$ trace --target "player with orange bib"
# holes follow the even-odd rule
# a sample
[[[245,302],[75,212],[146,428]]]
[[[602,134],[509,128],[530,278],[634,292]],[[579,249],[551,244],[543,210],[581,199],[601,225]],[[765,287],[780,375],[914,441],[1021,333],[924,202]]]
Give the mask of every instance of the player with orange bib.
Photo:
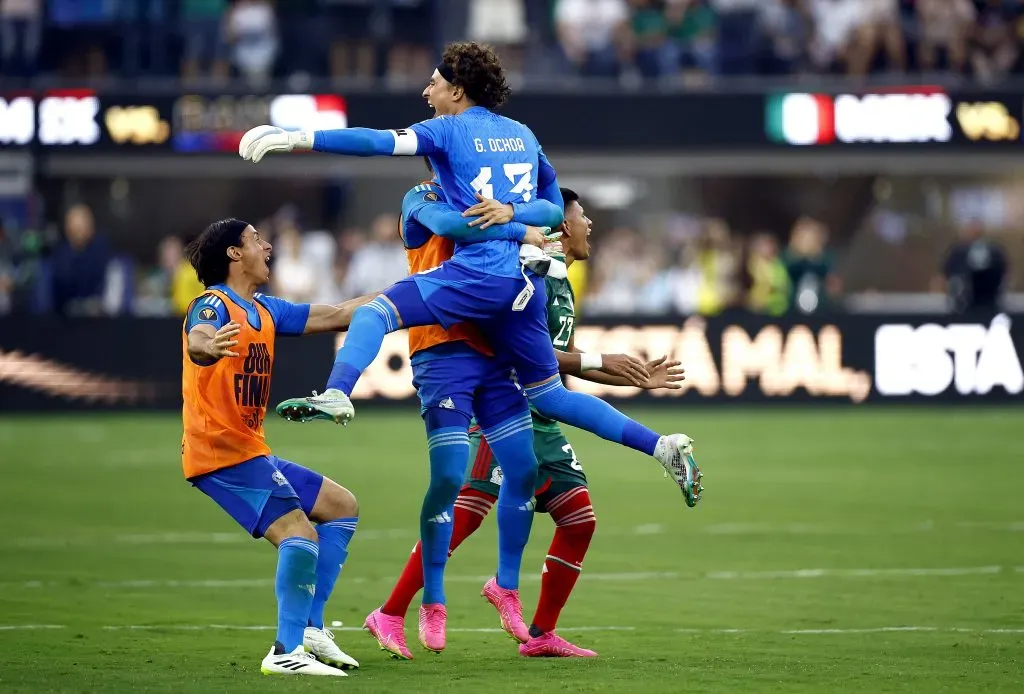
[[[188,308],[182,334],[183,374],[182,382],[183,412],[182,462],[185,479],[220,505],[253,537],[264,537],[279,549],[275,589],[278,605],[277,639],[260,667],[264,674],[346,676],[345,669],[357,668],[359,663],[339,649],[324,623],[324,608],[347,557],[347,546],[356,529],[358,509],[353,493],[315,471],[272,455],[265,439],[263,424],[269,395],[276,335],[297,335],[346,330],[355,309],[373,297],[359,298],[337,306],[297,304],[255,292],[269,280],[271,247],[251,225],[234,218],[212,223],[187,249],[187,256],[207,290]]]

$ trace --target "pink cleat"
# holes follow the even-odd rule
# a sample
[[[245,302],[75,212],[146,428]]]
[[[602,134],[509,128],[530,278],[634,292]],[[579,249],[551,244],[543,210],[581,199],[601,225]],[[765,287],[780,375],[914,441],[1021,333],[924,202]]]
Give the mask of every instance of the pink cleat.
[[[422,604],[419,611],[419,639],[422,646],[427,650],[439,653],[446,647],[446,619],[447,615],[445,604]]]
[[[574,645],[552,631],[530,639],[518,647],[520,655],[526,657],[595,657],[599,654],[594,651]]]
[[[519,597],[518,590],[510,590],[502,588],[497,584],[496,578],[491,578],[483,587],[481,594],[498,611],[502,628],[516,641],[523,644],[530,640],[529,631],[522,617],[522,607]]]
[[[377,641],[381,649],[390,653],[393,658],[411,660],[413,657],[406,644],[404,629],[404,617],[385,615],[379,607],[367,617],[364,623],[364,627]]]

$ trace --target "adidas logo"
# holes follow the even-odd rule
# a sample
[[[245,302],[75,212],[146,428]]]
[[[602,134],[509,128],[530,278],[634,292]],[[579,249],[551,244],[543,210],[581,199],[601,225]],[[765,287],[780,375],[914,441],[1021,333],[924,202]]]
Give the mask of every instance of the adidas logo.
[[[315,596],[315,591],[316,587],[315,584],[307,584],[299,586],[304,590],[308,592],[311,596]]]
[[[518,510],[531,512],[535,510],[536,506],[536,499],[532,499],[525,504],[524,504],[519,507],[518,506]]]
[[[446,511],[433,517],[428,519],[428,522],[442,524],[447,523],[451,523],[452,519],[448,512]]]
[[[451,397],[447,397],[438,404],[439,408],[454,410],[455,406],[454,402]]]

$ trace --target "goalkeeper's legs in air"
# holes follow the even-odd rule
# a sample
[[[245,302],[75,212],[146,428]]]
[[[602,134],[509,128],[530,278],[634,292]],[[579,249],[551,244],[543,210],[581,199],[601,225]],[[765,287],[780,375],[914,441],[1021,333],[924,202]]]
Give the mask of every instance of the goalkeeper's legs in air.
[[[491,319],[511,306],[523,286],[522,278],[508,278],[491,276],[444,263],[433,271],[410,276],[394,284],[372,301],[356,309],[342,348],[338,352],[324,392],[309,398],[293,398],[280,403],[276,408],[279,415],[294,422],[321,419],[347,424],[355,416],[350,396],[361,374],[376,357],[386,334],[405,328],[439,324],[447,328],[457,323]]]
[[[693,507],[700,501],[702,475],[692,456],[692,440],[684,434],[661,435],[626,416],[604,401],[591,395],[565,389],[558,372],[558,364],[545,319],[546,309],[544,298],[544,282],[534,277],[536,295],[521,311],[509,311],[502,320],[485,324],[485,334],[501,355],[514,365],[520,382],[526,384],[525,390],[531,403],[541,415],[591,432],[607,440],[618,443],[656,458],[681,488],[687,505]]]

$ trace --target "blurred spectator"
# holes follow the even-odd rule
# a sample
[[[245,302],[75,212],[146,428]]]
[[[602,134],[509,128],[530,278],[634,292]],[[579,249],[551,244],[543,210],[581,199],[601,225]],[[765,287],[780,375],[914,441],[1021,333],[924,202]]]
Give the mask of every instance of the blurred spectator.
[[[302,257],[302,240],[298,228],[289,226],[280,231],[274,238],[272,255],[274,266],[271,282],[273,294],[296,303],[310,303],[317,289],[317,275],[314,268]]]
[[[998,307],[1008,270],[1008,262],[1004,251],[998,244],[987,238],[981,223],[973,223],[961,230],[960,241],[950,249],[943,266],[942,276],[937,279],[936,288],[945,289],[954,311],[961,312],[969,310],[994,310]]]
[[[848,71],[851,75],[862,76],[869,73],[880,51],[884,49],[887,59],[886,68],[891,71],[904,72],[906,68],[906,48],[900,20],[898,0],[859,0],[858,5],[856,29],[847,62]]]
[[[758,38],[757,25],[760,5],[764,0],[710,0],[710,5],[717,15],[718,27],[718,60],[719,70],[725,75],[741,75],[752,74],[756,72],[758,48]]]
[[[12,240],[8,236],[3,220],[0,218],[0,316],[11,312],[12,308],[15,285],[15,257]]]
[[[431,0],[391,0],[386,4],[378,1],[377,7],[382,10],[390,4],[390,38],[382,41],[388,48],[387,74],[389,78],[407,83],[420,84],[425,83],[432,71],[431,50],[433,19]],[[503,0],[508,4],[514,0]]]
[[[790,279],[786,266],[780,258],[778,243],[774,236],[768,233],[758,233],[750,240],[746,269],[748,288],[746,306],[753,312],[776,316],[781,316],[788,310],[790,294]]]
[[[225,37],[231,48],[231,61],[244,78],[255,85],[265,84],[270,78],[278,50],[277,25],[273,7],[269,0],[236,0],[225,18]]]
[[[697,305],[698,312],[703,315],[715,315],[732,305],[735,299],[738,261],[728,225],[722,219],[713,219],[708,221],[700,242],[696,260],[697,266],[700,272],[700,285],[698,290]]]
[[[375,62],[373,34],[381,32],[379,28],[370,24],[373,12],[372,3],[364,0],[321,0],[326,8],[326,25],[330,30],[330,72],[332,77],[355,76],[368,79],[374,76]]]
[[[61,314],[98,315],[102,313],[102,302],[105,289],[107,266],[111,257],[109,246],[105,238],[96,234],[92,212],[88,206],[79,204],[70,208],[65,215],[65,237],[55,249],[51,259],[52,269],[52,294],[54,309]]]
[[[121,46],[121,74],[134,77],[142,74],[144,65],[148,74],[162,75],[167,73],[168,22],[171,8],[168,0],[118,0],[119,37]]]
[[[1019,5],[1001,0],[986,0],[979,12],[973,38],[970,58],[975,77],[984,82],[991,82],[1009,72],[1017,63],[1020,53],[1020,39],[1017,26],[1023,11]]]
[[[807,46],[809,45],[813,28],[800,0],[765,0],[761,6],[759,18],[760,28],[766,42],[766,50],[762,64],[762,71],[771,74],[789,74],[801,71],[805,67]]]
[[[583,75],[611,77],[619,75],[621,56],[626,43],[629,17],[625,0],[559,0],[555,8],[555,20],[558,39],[565,58]]]
[[[194,269],[184,256],[184,244],[178,237],[168,236],[161,240],[158,250],[158,264],[142,280],[135,303],[135,313],[139,315],[184,315],[190,303],[205,290]]]
[[[970,0],[916,0],[916,9],[919,26],[918,57],[919,67],[925,71],[935,70],[940,63],[940,53],[944,59],[946,69],[958,73],[964,72],[967,59],[967,40],[976,17],[976,11]]]
[[[52,36],[53,44],[59,48],[62,58],[63,68],[72,76],[98,77],[106,74],[108,63],[103,44],[108,35],[107,27],[114,18],[113,12],[117,7],[105,0],[47,0],[47,21],[57,29]]]
[[[470,40],[491,44],[502,57],[508,71],[512,73],[521,73],[523,68],[523,47],[526,42],[528,33],[525,8],[523,0],[470,0],[467,34]]]
[[[790,305],[803,313],[813,313],[828,305],[831,300],[842,293],[842,281],[835,271],[835,259],[833,254],[826,249],[827,231],[822,223],[807,216],[797,221],[792,231],[789,245],[782,257],[789,275],[790,285]]]
[[[377,217],[373,224],[371,241],[357,250],[353,255],[342,285],[343,298],[348,299],[378,291],[407,276],[408,266],[405,250],[398,233],[399,221],[397,215],[385,214]]]
[[[0,69],[5,76],[29,76],[35,73],[40,49],[42,30],[42,0],[0,0]]]
[[[676,46],[668,37],[668,19],[659,0],[630,0],[632,11],[631,21],[633,58],[636,66],[642,76],[646,78],[655,78],[672,75],[679,70],[679,51]]]
[[[587,311],[591,315],[608,314],[630,314],[636,310],[641,287],[651,275],[643,276],[644,266],[635,249],[639,246],[639,240],[636,233],[632,229],[621,227],[612,230],[610,234],[604,238],[593,261],[593,274],[591,282],[591,292],[586,301]]]
[[[222,22],[228,6],[227,0],[181,0],[180,12],[181,34],[183,41],[183,51],[181,69],[183,78],[190,80],[198,79],[207,69],[217,79],[226,80],[228,76],[228,65],[225,59],[224,26]]]
[[[809,50],[810,55],[817,70],[823,72],[829,72],[840,65],[846,64],[852,53],[854,38],[860,24],[863,19],[862,8],[859,0],[808,0],[815,31]]]
[[[698,70],[708,73],[716,73],[716,17],[707,0],[667,0],[666,15],[669,33],[677,48],[681,67],[685,70]]]

